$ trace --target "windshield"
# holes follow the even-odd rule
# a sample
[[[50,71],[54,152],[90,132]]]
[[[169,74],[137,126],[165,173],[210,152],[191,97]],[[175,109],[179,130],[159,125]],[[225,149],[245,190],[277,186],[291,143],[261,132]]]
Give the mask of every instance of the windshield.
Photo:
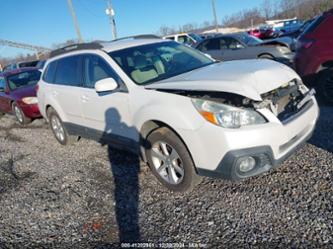
[[[11,90],[15,90],[23,87],[36,85],[40,78],[41,74],[41,72],[37,70],[32,70],[34,71],[28,71],[17,74],[10,76],[7,78],[9,87]]]
[[[160,42],[148,45],[138,46],[112,52],[108,53],[118,64],[127,75],[136,83],[140,85],[151,83],[191,71],[198,68],[204,67],[213,63],[214,61],[198,51],[194,49],[175,42],[169,41],[171,42]]]
[[[240,35],[239,37],[242,42],[249,46],[257,45],[263,42],[262,40],[253,36],[248,35],[244,34],[245,35]]]

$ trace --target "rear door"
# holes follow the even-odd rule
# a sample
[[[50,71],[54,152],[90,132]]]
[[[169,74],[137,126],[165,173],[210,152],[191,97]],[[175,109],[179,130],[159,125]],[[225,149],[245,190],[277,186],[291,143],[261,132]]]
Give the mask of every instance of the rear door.
[[[86,54],[83,59],[84,87],[82,91],[80,91],[80,99],[83,112],[84,121],[83,122],[85,127],[91,128],[91,131],[98,131],[97,135],[101,134],[112,139],[113,138],[125,137],[131,139],[136,139],[138,133],[132,128],[132,123],[129,108],[129,95],[124,84],[119,77],[111,67],[107,61],[102,55],[92,54]],[[113,78],[121,87],[112,92],[98,93],[95,90],[95,83],[100,80],[106,78]]]
[[[74,55],[62,58],[57,61],[57,65],[54,79],[54,83],[50,89],[50,93],[56,104],[55,108],[61,107],[61,110],[56,110],[60,115],[64,115],[64,117],[60,117],[66,122],[76,124],[82,124],[82,114],[80,101],[81,91],[83,83],[82,70],[82,55]]]

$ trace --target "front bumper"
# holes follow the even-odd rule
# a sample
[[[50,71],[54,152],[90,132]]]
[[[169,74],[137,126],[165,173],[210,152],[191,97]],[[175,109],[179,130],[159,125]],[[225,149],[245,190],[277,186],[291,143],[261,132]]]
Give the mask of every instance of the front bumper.
[[[306,141],[310,139],[313,133],[313,131],[305,137],[297,146],[288,151],[285,155],[278,159],[274,158],[272,150],[270,146],[263,146],[237,150],[231,151],[226,154],[223,159],[214,171],[198,168],[197,170],[199,175],[203,176],[233,180],[239,180],[258,175],[268,171],[279,166],[289,157],[293,154],[299,149],[305,145]],[[244,158],[249,156],[256,159],[256,165],[253,170],[246,173],[241,173],[238,169],[238,165],[239,159]]]
[[[314,130],[319,114],[319,109],[315,98],[312,98],[313,104],[302,113],[295,115],[295,118],[283,124],[275,115],[268,110],[261,113],[270,121],[266,124],[244,127],[237,129],[226,129],[207,123],[193,134],[193,132],[185,134],[184,140],[188,147],[197,169],[198,174],[208,176],[222,177],[222,178],[238,180],[263,173],[278,165],[292,154],[310,138]],[[245,174],[237,174],[235,167],[239,159],[246,156],[251,156],[256,159],[256,163],[260,162],[261,164],[256,165],[254,169]]]

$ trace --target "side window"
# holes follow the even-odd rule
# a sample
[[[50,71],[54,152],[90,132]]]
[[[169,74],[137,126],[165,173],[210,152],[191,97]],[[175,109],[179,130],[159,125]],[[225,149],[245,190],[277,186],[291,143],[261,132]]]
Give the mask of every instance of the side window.
[[[119,78],[110,66],[105,60],[100,57],[96,55],[86,55],[83,60],[84,76],[84,86],[88,88],[94,88],[96,82],[102,79],[109,78],[113,78],[118,82],[119,82]]]
[[[52,61],[54,62],[49,63],[47,67],[43,76],[43,80],[48,83],[54,83],[56,69],[57,61]]]
[[[80,86],[82,85],[81,64],[81,57],[83,56],[78,55],[76,56],[71,56],[63,58],[58,60],[57,65],[57,67],[55,75],[55,82],[56,84],[72,86]]]
[[[227,43],[229,49],[235,49],[244,48],[244,46],[237,40],[233,38],[230,37],[226,39]]]
[[[173,40],[174,42],[175,38],[174,36],[169,36],[171,37],[166,37],[166,39]]]
[[[5,87],[5,79],[2,77],[0,77],[0,90],[2,90],[3,91]]]
[[[205,45],[204,46],[204,51],[215,50],[219,50],[220,48],[219,39],[217,38],[212,38],[214,39],[209,39]]]

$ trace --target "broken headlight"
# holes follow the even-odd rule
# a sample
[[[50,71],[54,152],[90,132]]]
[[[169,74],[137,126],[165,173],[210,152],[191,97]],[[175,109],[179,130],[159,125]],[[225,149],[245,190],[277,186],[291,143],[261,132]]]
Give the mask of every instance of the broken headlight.
[[[265,118],[257,112],[253,110],[247,109],[242,109],[219,103],[200,99],[192,99],[192,102],[200,114],[208,121],[216,125],[221,126],[225,128],[238,128],[244,126],[267,123],[266,122]]]

